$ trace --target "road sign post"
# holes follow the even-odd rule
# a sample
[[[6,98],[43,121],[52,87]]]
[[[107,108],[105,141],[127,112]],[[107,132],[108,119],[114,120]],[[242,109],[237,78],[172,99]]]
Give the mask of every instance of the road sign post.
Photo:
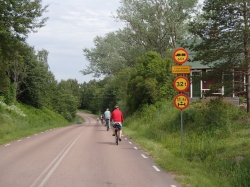
[[[174,89],[180,93],[174,98],[174,105],[176,108],[181,110],[181,150],[183,147],[183,110],[187,108],[189,105],[189,98],[187,95],[183,94],[189,87],[189,81],[186,77],[182,76],[179,76],[175,78],[174,83]],[[188,55],[188,51],[183,48],[178,48],[173,52],[172,56],[173,60],[180,66],[172,66],[172,74],[190,74],[190,66],[181,66],[186,62],[187,62],[189,56]]]

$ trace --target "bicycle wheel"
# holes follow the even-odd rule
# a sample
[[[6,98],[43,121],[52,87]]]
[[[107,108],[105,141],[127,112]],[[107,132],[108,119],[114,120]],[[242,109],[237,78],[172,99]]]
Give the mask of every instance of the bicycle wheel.
[[[109,120],[108,118],[106,121],[107,129],[108,132],[109,130],[109,125],[110,127]]]
[[[118,140],[117,129],[115,129],[116,144],[118,145]]]

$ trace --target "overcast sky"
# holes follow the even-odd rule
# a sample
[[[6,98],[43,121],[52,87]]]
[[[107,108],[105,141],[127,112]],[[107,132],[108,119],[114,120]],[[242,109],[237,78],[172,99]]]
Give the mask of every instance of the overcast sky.
[[[112,14],[116,14],[116,11],[120,5],[119,0],[62,0],[58,1],[52,0],[43,0],[43,5],[49,5],[48,12],[44,14],[45,17],[49,17],[45,27],[38,30],[38,33],[30,34],[27,41],[29,45],[34,46],[36,50],[46,49],[49,53],[48,62],[50,69],[55,76],[56,80],[60,81],[61,80],[74,79],[78,80],[78,83],[88,82],[95,78],[90,75],[85,76],[78,71],[85,69],[89,64],[84,55],[83,54],[83,48],[90,48],[94,47],[93,40],[96,36],[103,36],[109,32],[117,30],[123,27],[124,24],[120,22],[116,22],[111,16]]]
[[[58,1],[52,0],[43,0],[43,5],[49,5],[48,12],[43,15],[49,18],[45,27],[39,29],[37,33],[33,33],[29,35],[27,42],[29,45],[34,46],[36,50],[46,49],[49,53],[48,59],[48,63],[52,72],[57,80],[77,79],[79,83],[87,82],[92,79],[94,79],[91,75],[85,76],[78,71],[85,69],[89,63],[83,54],[83,48],[87,47],[88,48],[94,47],[93,40],[96,36],[104,36],[107,32],[118,30],[119,28],[123,28],[123,23],[116,22],[111,16],[112,14],[116,14],[116,11],[119,6],[119,0],[62,0]]]

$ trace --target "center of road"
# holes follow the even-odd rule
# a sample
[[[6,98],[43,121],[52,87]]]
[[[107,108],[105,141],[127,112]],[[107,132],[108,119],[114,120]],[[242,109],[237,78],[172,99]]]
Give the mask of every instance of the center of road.
[[[38,187],[43,187],[49,179],[51,175],[52,175],[55,170],[59,165],[63,159],[67,154],[70,150],[71,148],[75,143],[81,135],[83,132],[83,131],[79,134],[69,142],[66,146],[57,156],[45,169],[37,178],[34,182],[30,187],[32,187],[36,186],[36,185],[46,173],[47,172],[48,172],[46,176],[43,178]]]

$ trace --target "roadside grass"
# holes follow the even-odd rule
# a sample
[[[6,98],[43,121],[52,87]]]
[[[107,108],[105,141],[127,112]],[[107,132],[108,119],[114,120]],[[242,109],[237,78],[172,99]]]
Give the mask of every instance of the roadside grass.
[[[61,116],[62,115],[57,114],[50,110],[45,108],[41,109],[37,109],[27,105],[23,105],[19,103],[15,103],[15,105],[11,106],[7,106],[0,102],[0,146],[8,142],[15,140],[40,132],[50,129],[70,125],[70,123]]]
[[[141,111],[136,112],[133,116],[126,118],[124,125],[124,133],[137,143],[165,170],[171,173],[175,179],[183,184],[183,186],[196,187],[246,187],[250,185],[250,115],[243,110],[217,99],[206,102],[199,102],[193,103],[187,109],[183,111],[183,124],[184,128],[183,143],[181,146],[180,127],[180,111],[173,106],[172,101],[166,101],[149,106],[145,106]]]

